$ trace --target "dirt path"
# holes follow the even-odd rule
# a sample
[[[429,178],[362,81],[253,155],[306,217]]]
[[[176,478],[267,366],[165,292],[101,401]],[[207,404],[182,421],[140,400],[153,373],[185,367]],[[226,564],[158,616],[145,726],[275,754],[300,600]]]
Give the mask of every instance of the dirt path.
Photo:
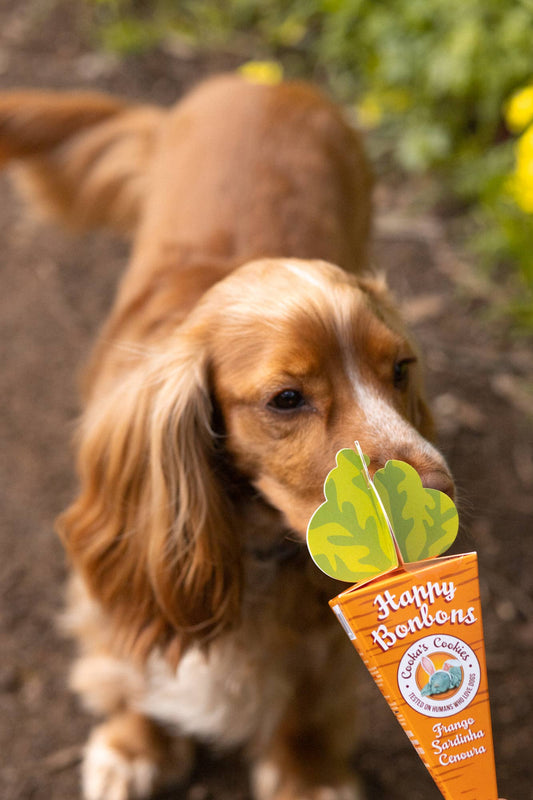
[[[0,181],[1,290],[0,295],[0,360],[3,380],[0,425],[0,588],[2,599],[0,622],[0,798],[6,800],[75,800],[78,795],[77,759],[90,722],[67,692],[66,675],[71,649],[56,632],[53,621],[60,608],[65,562],[53,532],[53,519],[73,494],[69,439],[77,411],[76,372],[104,315],[127,252],[123,243],[102,234],[71,238],[29,219],[3,177]],[[476,548],[480,555],[487,649],[500,789],[510,800],[533,799],[533,707],[533,544],[531,536],[533,509],[533,407],[527,388],[533,374],[533,349],[480,319],[479,312],[487,307],[483,292],[472,293],[473,274],[454,251],[442,222],[422,207],[415,187],[380,187],[377,196],[375,262],[388,273],[427,355],[428,384],[438,419],[442,447],[458,480],[464,529],[456,551]],[[162,55],[133,59],[121,65],[90,50],[78,33],[72,2],[50,14],[42,12],[43,2],[4,2],[0,7],[0,86],[98,87],[130,96],[168,102],[204,75],[232,66],[230,58],[199,59]],[[369,678],[361,680],[362,717],[373,721],[364,727],[359,764],[368,780],[370,800],[436,800],[440,796]],[[192,786],[177,795],[191,800],[247,798],[246,780],[237,761],[215,761],[203,756]]]

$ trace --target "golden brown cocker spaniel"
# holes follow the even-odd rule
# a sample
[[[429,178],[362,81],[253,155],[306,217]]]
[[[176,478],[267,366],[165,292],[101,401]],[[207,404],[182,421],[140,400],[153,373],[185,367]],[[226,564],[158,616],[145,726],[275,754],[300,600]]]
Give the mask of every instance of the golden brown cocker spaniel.
[[[79,431],[79,494],[58,525],[74,571],[67,624],[79,639],[80,653],[71,681],[89,708],[108,718],[91,734],[82,770],[85,800],[119,800],[148,796],[170,763],[185,773],[191,762],[189,739],[244,749],[257,800],[353,800],[361,796],[351,763],[355,725],[355,654],[326,603],[339,587],[317,571],[304,546],[307,521],[323,499],[323,484],[337,451],[358,439],[374,471],[392,457],[408,461],[419,471],[425,485],[454,492],[444,458],[425,440],[431,429],[416,352],[382,281],[363,273],[367,263],[371,178],[358,138],[325,96],[305,84],[253,85],[234,75],[209,80],[171,109],[129,104],[101,94],[18,92],[3,94],[0,101],[0,161],[16,160],[20,180],[35,200],[75,227],[107,224],[133,235],[132,259],[86,373],[84,410]],[[171,756],[171,738],[180,744]]]

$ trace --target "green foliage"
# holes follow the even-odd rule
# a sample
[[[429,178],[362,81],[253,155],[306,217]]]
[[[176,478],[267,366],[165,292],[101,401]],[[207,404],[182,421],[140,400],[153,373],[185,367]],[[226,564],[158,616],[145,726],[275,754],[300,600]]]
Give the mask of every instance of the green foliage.
[[[158,39],[176,37],[203,48],[224,46],[237,49],[245,61],[251,58],[278,58],[289,76],[321,77],[340,100],[357,115],[361,124],[377,128],[371,140],[380,142],[379,152],[391,154],[400,167],[409,171],[440,170],[439,179],[474,206],[487,227],[492,225],[493,263],[498,256],[513,261],[524,287],[533,297],[533,252],[530,246],[531,212],[520,209],[506,190],[505,178],[513,170],[513,155],[501,112],[510,94],[532,79],[531,34],[533,27],[533,0],[304,0],[160,0],[87,0],[93,9],[107,46],[123,52],[149,47]]]

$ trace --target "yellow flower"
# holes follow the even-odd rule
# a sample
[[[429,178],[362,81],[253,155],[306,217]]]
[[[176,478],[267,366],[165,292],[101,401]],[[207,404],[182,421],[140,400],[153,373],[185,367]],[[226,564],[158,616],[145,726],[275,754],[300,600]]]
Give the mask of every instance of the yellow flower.
[[[283,80],[283,69],[280,63],[273,61],[250,61],[245,63],[238,68],[238,72],[245,77],[245,79],[253,83],[268,85],[275,85],[279,83]]]
[[[507,183],[507,188],[517,205],[525,212],[531,214],[533,213],[533,125],[530,125],[518,140],[516,146],[516,151],[515,168]]]
[[[355,109],[358,123],[362,128],[371,129],[378,127],[382,121],[384,114],[384,110],[382,105],[378,100],[375,95],[367,94],[356,104]]]
[[[517,205],[524,211],[529,214],[533,214],[533,186],[531,183],[523,182],[517,175],[513,175],[508,184],[508,189]]]
[[[504,112],[507,125],[511,131],[517,133],[523,130],[533,119],[533,85],[530,85],[514,93],[506,105]]]
[[[517,162],[518,164],[527,162],[533,160],[533,126],[529,126],[518,140],[517,147]]]

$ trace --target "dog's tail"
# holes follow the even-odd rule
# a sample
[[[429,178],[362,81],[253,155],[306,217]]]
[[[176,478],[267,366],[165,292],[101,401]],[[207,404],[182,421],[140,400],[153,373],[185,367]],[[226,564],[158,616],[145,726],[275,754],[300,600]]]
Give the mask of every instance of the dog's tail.
[[[126,232],[132,231],[137,221],[144,194],[146,169],[154,138],[164,111],[148,105],[130,105],[124,101],[100,93],[20,91],[0,92],[0,167],[12,161],[18,168],[14,173],[22,190],[47,213],[58,217],[67,224],[81,229],[104,225]]]

